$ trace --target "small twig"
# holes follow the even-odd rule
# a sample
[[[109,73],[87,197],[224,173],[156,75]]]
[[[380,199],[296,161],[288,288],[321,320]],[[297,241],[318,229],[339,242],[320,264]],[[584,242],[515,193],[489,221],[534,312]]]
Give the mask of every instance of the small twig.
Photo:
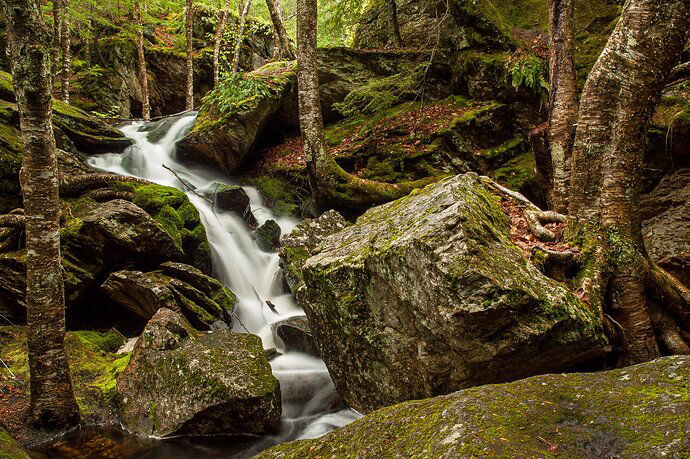
[[[7,365],[1,357],[0,360],[0,361],[10,374],[13,379],[17,381],[19,381],[19,377],[18,379],[16,376]]]
[[[275,314],[279,314],[279,313],[276,308],[276,307],[271,301],[267,300],[265,302],[268,306],[271,311]]]
[[[176,171],[164,164],[162,164],[162,167],[171,172],[183,185],[186,189],[194,194],[198,197],[205,200],[210,203],[213,204],[212,200],[198,193],[192,184],[187,180],[181,177]]]
[[[250,333],[237,314],[233,311],[231,314],[239,323],[242,328],[248,333]]]

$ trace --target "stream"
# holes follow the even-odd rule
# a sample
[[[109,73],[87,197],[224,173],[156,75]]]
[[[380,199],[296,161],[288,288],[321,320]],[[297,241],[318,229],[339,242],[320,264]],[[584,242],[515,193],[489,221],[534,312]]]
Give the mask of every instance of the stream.
[[[73,448],[88,454],[96,435],[121,448],[107,457],[248,457],[276,444],[292,440],[314,438],[350,423],[359,417],[357,413],[345,407],[337,394],[323,360],[297,352],[285,352],[279,338],[275,335],[274,324],[294,316],[304,314],[284,287],[277,254],[264,252],[259,249],[244,221],[234,213],[214,210],[212,204],[198,196],[210,193],[218,183],[237,184],[219,172],[204,168],[180,164],[175,158],[175,145],[195,123],[196,114],[180,117],[157,143],[150,143],[144,122],[135,122],[119,128],[135,143],[122,154],[109,153],[91,157],[88,163],[97,168],[122,175],[140,177],[159,184],[178,188],[186,193],[190,200],[198,209],[211,246],[215,276],[237,295],[233,331],[253,333],[261,337],[265,349],[275,348],[283,354],[270,362],[274,375],[279,379],[282,397],[282,421],[280,434],[237,444],[213,438],[158,440],[137,438],[116,430],[98,430],[77,432],[64,439]],[[250,198],[252,211],[260,225],[269,219],[276,220],[284,234],[291,232],[297,221],[276,215],[266,208],[258,191],[250,186],[243,186]],[[192,192],[166,167],[171,169],[195,188]],[[271,311],[265,303],[267,299],[276,306],[278,314]]]

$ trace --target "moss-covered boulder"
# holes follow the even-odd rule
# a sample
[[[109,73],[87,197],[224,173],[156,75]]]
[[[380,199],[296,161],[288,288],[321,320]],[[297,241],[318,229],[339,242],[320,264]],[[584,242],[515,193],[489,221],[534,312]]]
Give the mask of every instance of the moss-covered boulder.
[[[284,271],[286,280],[291,291],[296,294],[303,285],[303,270],[304,264],[309,257],[317,252],[318,245],[329,236],[338,232],[350,224],[335,210],[329,210],[317,218],[303,220],[288,234],[284,235],[281,241],[280,258],[280,266]]]
[[[110,274],[100,288],[111,300],[146,320],[150,320],[159,309],[166,308],[181,312],[194,327],[200,330],[208,330],[219,321],[227,325],[231,325],[231,315],[236,302],[235,295],[216,280],[207,276],[191,266],[179,263],[168,262],[162,265],[160,269],[152,272],[132,271],[118,271]]]
[[[255,335],[234,333],[228,330],[216,330],[205,333],[196,331],[180,314],[168,309],[161,309],[149,323],[135,345],[130,364],[118,380],[117,391],[120,397],[120,409],[122,425],[126,430],[139,435],[164,437],[182,435],[194,436],[220,434],[233,435],[262,435],[276,432],[280,424],[281,404],[279,382],[272,374],[259,338]]]
[[[690,399],[687,394],[690,377],[690,358],[677,356],[664,358],[635,366],[606,372],[539,376],[507,384],[482,386],[430,399],[408,402],[378,410],[337,431],[320,438],[283,444],[259,454],[258,458],[298,458],[353,457],[361,458],[398,457],[448,458],[455,457],[686,457],[690,423]]]
[[[276,252],[280,246],[281,229],[277,222],[274,220],[269,219],[258,228],[255,230],[256,243],[261,250],[267,252]]]
[[[27,451],[22,446],[7,433],[7,431],[0,426],[0,458],[5,459],[29,459],[30,457]]]
[[[246,222],[249,227],[254,228],[258,227],[258,222],[252,212],[250,203],[250,199],[243,187],[236,185],[229,185],[217,183],[211,187],[212,191],[209,195],[213,201],[215,209],[222,211],[233,212],[239,216]]]
[[[296,298],[307,314],[314,337],[339,393],[350,406],[362,412],[406,400],[433,396],[476,385],[505,381],[549,371],[561,370],[604,354],[608,347],[598,315],[563,285],[544,276],[509,238],[509,220],[495,196],[476,174],[465,174],[440,181],[397,201],[368,210],[356,223],[326,238],[303,266],[304,287]]]
[[[75,394],[82,416],[86,422],[95,422],[107,424],[117,424],[117,403],[115,386],[116,380],[128,363],[130,357],[128,353],[117,354],[118,350],[125,342],[125,337],[113,330],[103,332],[86,330],[67,332],[66,347]],[[29,372],[27,348],[27,328],[23,326],[0,326],[0,358],[8,366],[0,365],[0,392],[13,394],[13,397],[1,400],[2,412],[9,413],[13,424],[25,414],[22,410],[27,406],[29,385]]]
[[[205,97],[195,124],[191,131],[177,144],[181,159],[206,163],[215,166],[228,173],[236,172],[243,164],[247,155],[252,151],[258,140],[259,134],[266,126],[272,116],[278,111],[284,97],[288,97],[295,82],[296,62],[275,62],[249,73],[225,79]]]

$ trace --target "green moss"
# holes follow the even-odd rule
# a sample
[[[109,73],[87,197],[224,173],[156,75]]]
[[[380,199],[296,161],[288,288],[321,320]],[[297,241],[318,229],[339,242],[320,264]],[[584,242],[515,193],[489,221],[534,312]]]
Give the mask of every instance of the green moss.
[[[266,198],[275,211],[284,215],[295,215],[299,208],[300,200],[297,188],[291,183],[282,177],[263,175],[253,181],[254,186],[256,186],[264,198]]]
[[[124,338],[116,332],[78,331],[80,332],[67,332],[65,341],[75,394],[83,416],[87,418],[105,415],[114,411],[116,379],[129,362],[129,354],[116,355],[112,351],[124,342]],[[28,388],[29,372],[27,350],[26,327],[12,326],[0,327],[0,357],[19,380],[10,379],[10,374],[4,367],[0,367],[0,381],[7,381],[16,385],[21,390]]]
[[[534,157],[531,152],[527,152],[521,154],[515,158],[511,159],[491,173],[491,177],[510,189],[521,191],[525,191],[535,183],[536,177]]]
[[[25,449],[15,440],[0,426],[0,459],[29,459],[30,457]]]

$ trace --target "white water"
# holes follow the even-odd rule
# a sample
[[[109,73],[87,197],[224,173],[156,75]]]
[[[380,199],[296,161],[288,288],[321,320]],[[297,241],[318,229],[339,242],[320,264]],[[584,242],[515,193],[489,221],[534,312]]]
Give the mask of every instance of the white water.
[[[179,119],[159,142],[154,144],[147,140],[148,132],[141,132],[144,122],[137,122],[121,127],[122,132],[135,143],[122,154],[104,154],[90,158],[89,162],[92,166],[121,175],[140,177],[159,184],[178,188],[185,191],[190,200],[199,210],[212,249],[214,270],[218,278],[238,296],[233,327],[236,331],[249,331],[260,336],[266,349],[275,347],[282,352],[282,344],[274,335],[272,325],[294,315],[303,315],[303,311],[297,307],[292,296],[284,290],[277,255],[263,252],[258,247],[244,221],[233,213],[214,210],[210,203],[185,187],[164,165],[172,169],[195,188],[195,192],[201,195],[212,191],[216,183],[233,184],[232,180],[216,171],[182,165],[175,158],[175,144],[192,126],[197,116],[189,115]],[[273,444],[295,439],[314,438],[354,421],[358,416],[354,411],[342,407],[324,363],[318,358],[295,352],[289,352],[272,360],[271,364],[274,374],[280,380],[283,403],[282,429],[278,436],[264,438],[242,455],[250,454]],[[252,211],[260,225],[270,218],[279,224],[284,234],[291,231],[296,221],[275,215],[263,205],[261,197],[255,187],[243,186],[250,198]],[[273,313],[265,304],[266,299],[274,304],[279,314]]]

